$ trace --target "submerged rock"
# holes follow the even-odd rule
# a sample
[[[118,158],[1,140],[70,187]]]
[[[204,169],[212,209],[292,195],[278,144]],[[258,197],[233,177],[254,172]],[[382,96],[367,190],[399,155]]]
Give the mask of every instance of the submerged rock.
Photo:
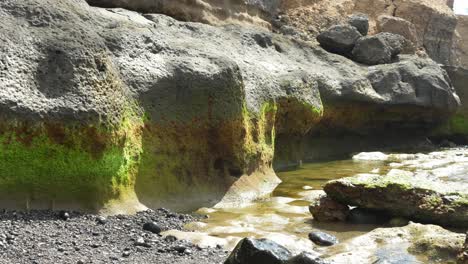
[[[257,264],[261,263],[278,264],[282,264],[288,260],[291,256],[291,253],[287,249],[280,245],[270,240],[265,239],[261,239],[245,238],[239,242],[228,258],[223,264]]]
[[[338,243],[338,239],[335,237],[331,235],[324,232],[318,231],[314,231],[308,234],[309,239],[316,244],[322,246],[331,246]]]
[[[349,207],[334,200],[326,196],[322,196],[321,198],[314,201],[309,207],[310,212],[313,216],[315,221],[324,222],[341,221],[345,221],[348,215],[349,211]]]
[[[396,34],[388,33],[378,33],[380,34],[365,37],[361,38],[357,41],[355,46],[352,51],[352,56],[353,60],[369,65],[373,65],[390,63],[395,59],[397,55],[401,53],[405,39],[401,36]]]
[[[324,49],[330,52],[339,54],[344,55],[348,55],[353,49],[357,40],[363,36],[359,33],[358,29],[353,26],[349,25],[335,25],[326,30],[317,36],[317,40]]]

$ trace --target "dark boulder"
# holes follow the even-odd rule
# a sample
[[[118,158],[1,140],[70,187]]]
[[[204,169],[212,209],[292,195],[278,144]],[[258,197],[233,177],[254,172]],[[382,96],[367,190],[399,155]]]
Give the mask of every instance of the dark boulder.
[[[363,37],[358,40],[352,52],[352,57],[355,61],[369,65],[383,64],[387,63],[391,63],[402,51],[405,38],[400,35],[385,32],[370,36]]]
[[[357,40],[363,36],[359,32],[354,26],[348,25],[335,25],[326,30],[317,36],[317,40],[324,49],[330,52],[339,54],[344,55],[349,55],[353,49],[355,45]]]
[[[240,241],[231,253],[231,254],[228,258],[223,264],[258,264],[262,263],[275,264],[281,264],[286,262],[291,257],[291,253],[287,249],[280,245],[270,240],[266,239],[261,239],[245,238]]]
[[[363,36],[366,36],[368,34],[369,26],[369,18],[366,14],[358,13],[356,14],[354,14],[349,17],[348,22],[351,26],[355,27]]]
[[[287,264],[325,264],[330,263],[314,255],[307,252],[302,252],[302,253],[292,258],[285,263]]]
[[[308,234],[309,239],[316,244],[322,246],[331,246],[338,243],[339,242],[337,238],[336,237],[326,233],[319,231],[314,231]]]

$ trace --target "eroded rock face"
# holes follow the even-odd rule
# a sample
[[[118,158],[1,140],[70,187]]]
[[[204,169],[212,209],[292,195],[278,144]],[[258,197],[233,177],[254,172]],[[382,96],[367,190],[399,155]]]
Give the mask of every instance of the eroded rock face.
[[[463,234],[453,233],[438,226],[430,225],[424,225],[412,223],[404,227],[394,228],[378,228],[364,235],[342,243],[329,248],[327,260],[333,263],[371,263],[375,262],[406,263],[431,263],[436,262],[451,263],[456,262],[457,252],[460,252],[464,239]]]
[[[395,216],[402,216],[428,223],[435,223],[440,225],[466,227],[468,223],[468,186],[463,174],[461,167],[467,161],[462,150],[449,152],[445,154],[435,152],[427,155],[411,156],[390,156],[390,160],[399,161],[391,164],[397,168],[389,171],[386,175],[370,174],[363,174],[330,182],[325,185],[324,189],[328,196],[342,203],[369,209],[382,210]],[[413,172],[408,171],[415,167],[419,169]]]
[[[12,207],[69,207],[67,203],[93,209],[115,205],[117,212],[128,212],[140,208],[141,204],[151,207],[168,207],[187,210],[222,202],[233,203],[255,198],[272,190],[279,181],[272,170],[275,136],[302,137],[321,121],[324,113],[322,101],[329,105],[327,124],[347,123],[334,110],[362,103],[394,110],[404,106],[413,106],[412,121],[434,124],[457,108],[457,98],[439,66],[431,60],[408,57],[399,63],[369,68],[305,43],[291,40],[264,30],[235,26],[215,27],[198,23],[180,22],[164,15],[149,14],[143,15],[121,9],[105,9],[88,6],[84,0],[34,0],[20,1],[7,0],[0,2],[2,54],[0,64],[5,71],[0,71],[0,105],[2,122],[0,128],[0,185],[2,202]],[[368,75],[375,70],[392,73],[398,71],[396,79],[410,77],[425,79],[423,92],[416,83],[407,82],[403,93],[415,95],[401,99],[402,89],[395,85],[376,92],[372,83],[377,79]],[[392,117],[379,116],[382,121],[396,120]],[[407,66],[414,70],[400,70]],[[429,109],[431,118],[425,116]]]
[[[162,13],[184,21],[200,22],[217,25],[229,24],[233,23],[240,24],[247,24],[269,28],[270,26],[269,21],[272,16],[276,14],[281,0],[245,0],[239,1],[231,0],[227,1],[205,0],[199,1],[177,0],[86,0],[92,5],[115,8],[118,7],[138,11],[145,13]]]

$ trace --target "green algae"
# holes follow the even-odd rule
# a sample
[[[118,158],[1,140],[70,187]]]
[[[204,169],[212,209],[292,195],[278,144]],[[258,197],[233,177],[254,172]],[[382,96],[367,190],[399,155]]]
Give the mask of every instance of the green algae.
[[[95,210],[104,206],[107,201],[118,198],[129,187],[133,184],[141,150],[141,142],[139,131],[141,126],[140,121],[133,112],[123,114],[120,124],[110,127],[83,126],[79,124],[65,126],[49,123],[31,124],[18,122],[14,124],[3,125],[0,134],[0,188],[2,195],[2,199],[17,198],[21,197],[28,203],[37,201],[41,203],[60,203],[75,204],[90,210]]]

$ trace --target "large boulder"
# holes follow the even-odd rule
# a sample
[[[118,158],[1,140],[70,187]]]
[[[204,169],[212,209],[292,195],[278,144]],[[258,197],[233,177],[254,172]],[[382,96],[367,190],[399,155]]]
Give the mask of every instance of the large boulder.
[[[374,35],[361,38],[357,41],[355,46],[352,51],[352,58],[357,61],[368,65],[372,65],[390,63],[401,53],[405,39],[399,35],[385,32]]]
[[[342,203],[368,209],[381,210],[395,216],[401,216],[427,223],[433,223],[446,226],[468,227],[468,183],[464,177],[464,167],[467,161],[460,150],[443,153],[434,152],[426,155],[410,156],[391,156],[391,160],[395,161],[392,166],[400,168],[391,170],[386,175],[370,174],[363,174],[329,182],[324,187],[325,192],[332,198]]]
[[[287,249],[280,245],[272,241],[265,239],[259,239],[245,238],[239,242],[230,255],[224,264],[256,264],[261,263],[282,264],[286,262],[292,255]]]
[[[326,30],[317,36],[317,40],[324,49],[330,52],[339,54],[344,55],[348,55],[353,49],[357,40],[362,36],[356,27],[349,25],[335,25]]]
[[[346,221],[349,211],[349,207],[334,200],[328,197],[324,196],[319,198],[309,206],[309,211],[313,216],[314,220],[321,222]]]

